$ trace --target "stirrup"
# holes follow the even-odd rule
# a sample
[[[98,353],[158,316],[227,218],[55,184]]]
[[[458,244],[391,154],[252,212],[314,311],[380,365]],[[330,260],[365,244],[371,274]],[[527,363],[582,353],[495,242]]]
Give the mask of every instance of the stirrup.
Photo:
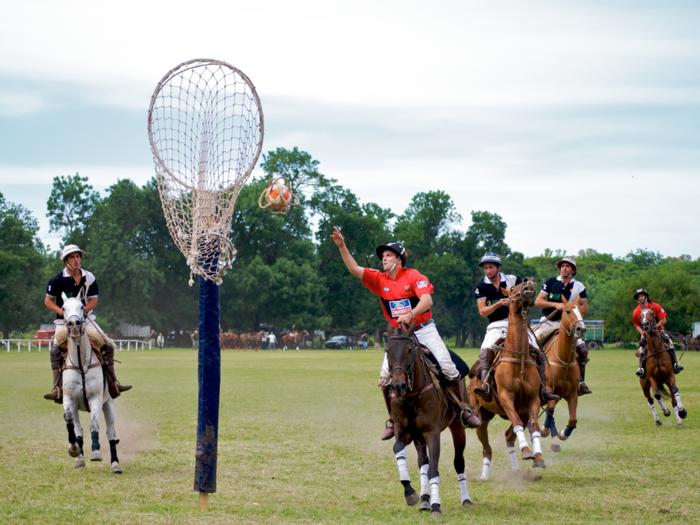
[[[557,395],[547,390],[546,388],[542,387],[540,396],[542,400],[546,402],[553,401],[559,401],[561,398]]]
[[[492,400],[492,396],[490,390],[490,386],[487,381],[478,387],[475,387],[474,391],[477,396],[482,398],[484,401],[488,402]]]
[[[580,382],[579,384],[578,391],[579,395],[585,395],[594,393],[590,390],[590,389],[586,384],[585,382]]]
[[[645,376],[645,372],[644,368],[639,367],[635,373],[637,376],[643,379]]]
[[[673,367],[674,369],[674,373],[676,373],[676,374],[684,370],[684,367],[681,366],[680,363],[676,362]]]

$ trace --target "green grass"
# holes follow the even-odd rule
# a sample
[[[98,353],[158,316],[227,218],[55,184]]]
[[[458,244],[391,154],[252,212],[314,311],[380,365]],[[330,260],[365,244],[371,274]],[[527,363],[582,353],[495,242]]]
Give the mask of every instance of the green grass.
[[[200,514],[193,486],[197,409],[197,356],[191,349],[119,353],[119,379],[135,387],[117,400],[117,429],[123,476],[110,475],[107,461],[75,470],[66,450],[67,441],[61,406],[41,399],[51,383],[48,352],[0,352],[0,523],[431,523],[431,517],[405,505],[390,443],[378,441],[385,417],[383,400],[376,385],[382,354],[376,351],[253,352],[227,351],[223,353],[217,494],[211,494],[209,511]],[[698,469],[700,462],[700,353],[685,354],[679,387],[689,415],[684,429],[676,429],[673,416],[657,429],[633,373],[638,363],[631,351],[592,351],[587,381],[595,393],[580,400],[578,427],[557,456],[549,450],[549,439],[542,440],[547,466],[538,482],[511,475],[503,434],[508,424],[500,419],[491,425],[494,454],[490,482],[477,482],[481,467],[481,447],[473,431],[468,431],[467,472],[473,508],[461,508],[449,433],[443,434],[441,495],[445,523],[700,523],[700,497]],[[419,478],[412,448],[408,465],[416,487]],[[470,365],[478,357],[475,348],[458,351]],[[559,428],[565,425],[565,405],[557,410]],[[102,435],[102,451],[108,458],[108,444]],[[523,472],[531,472],[530,466],[521,461]]]

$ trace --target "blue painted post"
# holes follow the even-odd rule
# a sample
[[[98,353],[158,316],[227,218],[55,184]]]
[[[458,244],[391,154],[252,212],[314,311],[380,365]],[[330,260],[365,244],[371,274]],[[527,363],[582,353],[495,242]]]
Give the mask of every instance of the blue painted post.
[[[196,462],[194,490],[206,494],[216,492],[216,480],[220,386],[220,366],[221,360],[219,336],[220,307],[219,302],[219,288],[215,283],[200,277],[199,308],[199,333],[198,376],[199,388]]]

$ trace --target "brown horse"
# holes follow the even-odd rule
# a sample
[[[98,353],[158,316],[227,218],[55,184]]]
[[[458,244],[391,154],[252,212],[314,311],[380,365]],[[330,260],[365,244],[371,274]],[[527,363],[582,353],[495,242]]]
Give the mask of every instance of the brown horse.
[[[245,333],[240,335],[240,340],[244,348],[257,348],[261,345],[262,339],[263,331],[258,332],[251,332]]]
[[[514,444],[517,437],[523,460],[534,460],[533,467],[546,468],[541,449],[541,435],[538,423],[538,415],[540,408],[540,379],[537,366],[530,356],[530,348],[527,330],[527,315],[534,302],[535,294],[534,281],[528,277],[520,284],[514,287],[510,294],[509,317],[508,331],[502,350],[497,354],[492,369],[496,386],[495,393],[491,401],[485,401],[476,395],[474,388],[481,385],[481,381],[477,362],[470,372],[471,381],[469,387],[470,403],[475,406],[479,406],[482,425],[475,431],[482,445],[483,464],[481,479],[488,480],[492,454],[492,450],[488,437],[488,424],[495,414],[511,421],[511,425],[506,432],[506,440],[511,459],[512,471],[519,470]],[[528,447],[523,428],[529,424],[534,452]]]
[[[220,343],[222,349],[229,349],[236,348],[240,343],[240,339],[238,335],[230,330],[226,332],[220,331]]]
[[[580,371],[577,363],[575,341],[585,335],[586,327],[577,304],[573,302],[567,302],[561,313],[561,326],[557,333],[545,343],[544,352],[549,363],[545,373],[547,384],[551,386],[550,391],[567,401],[569,412],[569,420],[566,428],[558,433],[555,425],[554,412],[557,401],[550,401],[546,409],[547,414],[541,436],[546,437],[552,434],[551,451],[560,452],[561,448],[558,440],[567,440],[576,427],[577,419],[576,412],[579,394]]]
[[[394,422],[395,442],[393,449],[396,457],[400,480],[404,487],[404,496],[408,505],[412,506],[421,501],[420,510],[430,510],[433,517],[442,517],[439,490],[440,479],[438,468],[440,456],[440,436],[442,431],[449,427],[454,445],[454,467],[458,475],[462,505],[472,505],[467,488],[464,454],[466,439],[464,429],[438,381],[428,370],[425,354],[413,334],[415,323],[407,330],[390,328],[386,350],[392,378],[391,394],[391,414]],[[406,448],[413,441],[418,455],[421,491],[420,499],[410,484],[411,480],[406,463]]]
[[[682,419],[687,418],[687,413],[682,404],[680,394],[677,387],[671,358],[668,351],[668,347],[659,333],[660,328],[656,324],[653,310],[646,309],[640,313],[641,325],[646,343],[645,372],[645,378],[640,378],[640,384],[647,400],[657,426],[662,425],[654,404],[655,398],[666,417],[670,416],[670,411],[665,405],[662,398],[671,399],[675,414],[678,428],[683,428]],[[654,392],[654,398],[649,394],[652,388]],[[670,389],[672,396],[666,388],[666,384]]]
[[[300,331],[296,331],[282,336],[283,346],[283,351],[286,351],[288,348],[288,344],[296,344],[296,350],[299,351],[299,344],[304,336],[308,336],[310,334],[305,330]]]

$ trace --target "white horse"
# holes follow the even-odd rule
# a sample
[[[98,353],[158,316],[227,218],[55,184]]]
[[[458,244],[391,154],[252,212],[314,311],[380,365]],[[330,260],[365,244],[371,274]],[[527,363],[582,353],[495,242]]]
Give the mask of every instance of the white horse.
[[[75,458],[75,468],[85,467],[83,456],[83,431],[79,418],[79,410],[90,412],[91,418],[90,426],[92,445],[91,461],[102,461],[99,442],[99,414],[103,412],[110,446],[111,460],[111,472],[117,474],[123,473],[117,457],[116,446],[118,442],[114,428],[115,414],[114,401],[111,397],[106,385],[100,360],[92,348],[85,326],[85,315],[81,298],[83,290],[77,298],[69,298],[63,293],[63,314],[67,331],[67,352],[62,379],[64,416],[67,428],[69,445],[68,450],[70,456]]]

